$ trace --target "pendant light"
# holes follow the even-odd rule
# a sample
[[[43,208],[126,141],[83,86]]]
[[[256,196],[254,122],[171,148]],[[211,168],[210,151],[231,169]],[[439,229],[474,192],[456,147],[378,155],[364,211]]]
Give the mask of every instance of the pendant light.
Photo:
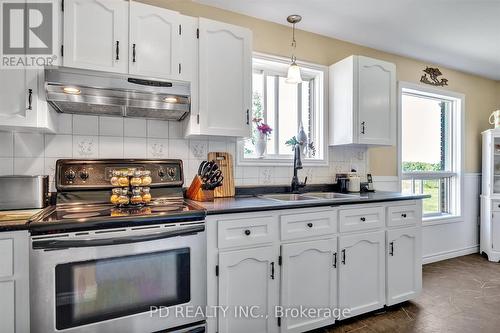
[[[291,15],[287,17],[287,21],[292,24],[292,44],[291,42],[292,50],[291,63],[288,69],[287,77],[285,81],[290,84],[297,84],[302,82],[300,67],[296,63],[296,58],[294,54],[296,48],[295,31],[295,24],[300,22],[303,18],[299,15]]]

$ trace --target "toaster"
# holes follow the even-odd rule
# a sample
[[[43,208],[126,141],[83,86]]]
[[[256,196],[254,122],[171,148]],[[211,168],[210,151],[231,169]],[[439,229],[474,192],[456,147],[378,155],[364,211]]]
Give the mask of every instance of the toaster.
[[[48,176],[0,176],[0,210],[33,209],[43,208],[47,206],[48,202],[49,184],[49,180]]]

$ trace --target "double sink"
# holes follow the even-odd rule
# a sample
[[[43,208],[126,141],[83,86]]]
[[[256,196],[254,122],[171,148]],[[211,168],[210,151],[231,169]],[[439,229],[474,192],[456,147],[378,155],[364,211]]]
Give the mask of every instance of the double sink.
[[[262,198],[274,200],[284,202],[309,201],[334,200],[359,200],[361,196],[353,194],[346,194],[334,192],[310,192],[306,193],[297,194],[293,193],[277,194],[273,194],[261,195],[258,197]]]

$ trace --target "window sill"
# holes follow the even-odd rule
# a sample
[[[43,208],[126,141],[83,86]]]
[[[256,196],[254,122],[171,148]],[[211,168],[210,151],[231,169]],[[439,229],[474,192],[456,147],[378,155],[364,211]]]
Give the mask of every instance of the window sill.
[[[423,217],[423,222],[422,224],[425,228],[425,226],[429,226],[445,224],[461,222],[463,221],[463,219],[461,215],[456,215],[446,214],[446,215]]]
[[[277,158],[271,159],[272,158],[267,159],[265,158],[261,159],[255,158],[256,159],[246,158],[247,159],[237,158],[237,166],[293,166],[293,158],[287,159],[275,159]],[[302,160],[303,167],[316,166],[328,166],[328,160],[324,159],[320,160]]]

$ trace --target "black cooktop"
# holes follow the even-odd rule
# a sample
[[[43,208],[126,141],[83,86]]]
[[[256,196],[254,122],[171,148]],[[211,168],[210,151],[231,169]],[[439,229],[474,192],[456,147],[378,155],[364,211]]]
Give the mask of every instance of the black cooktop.
[[[109,204],[80,204],[74,205],[70,204],[49,206],[29,221],[29,228],[32,234],[63,232],[109,228],[114,228],[166,223],[174,223],[194,221],[203,221],[206,215],[205,210],[201,207],[188,203],[181,199],[158,199],[152,201],[149,205],[140,207],[119,207]]]

